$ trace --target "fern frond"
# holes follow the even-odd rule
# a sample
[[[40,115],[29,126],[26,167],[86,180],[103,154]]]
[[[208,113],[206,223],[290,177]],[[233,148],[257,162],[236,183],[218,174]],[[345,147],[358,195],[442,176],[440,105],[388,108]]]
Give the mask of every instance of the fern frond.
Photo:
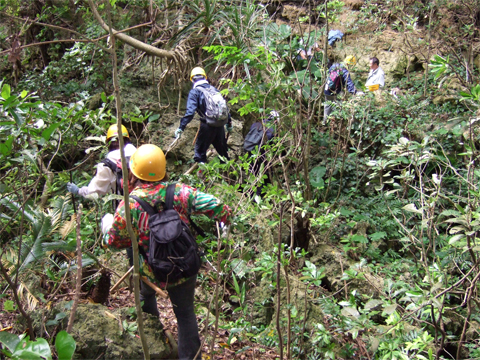
[[[5,251],[0,259],[1,262],[4,269],[5,268],[6,270],[8,275],[11,275],[13,272],[17,263],[18,259],[17,253],[13,249],[9,249],[9,251]]]
[[[1,199],[0,200],[0,205],[3,205],[14,213],[18,210],[21,209],[21,204],[12,198],[7,196]],[[30,206],[26,205],[23,211],[25,217],[29,222],[33,222],[37,214],[32,210]]]
[[[60,226],[59,232],[63,240],[64,239],[71,233],[71,232],[74,228],[76,223],[76,214],[74,214],[70,220],[65,221],[61,227]]]
[[[21,282],[17,290],[20,300],[24,300],[25,299],[27,303],[27,307],[29,311],[31,311],[35,309],[39,302],[39,300],[34,296],[23,282]]]

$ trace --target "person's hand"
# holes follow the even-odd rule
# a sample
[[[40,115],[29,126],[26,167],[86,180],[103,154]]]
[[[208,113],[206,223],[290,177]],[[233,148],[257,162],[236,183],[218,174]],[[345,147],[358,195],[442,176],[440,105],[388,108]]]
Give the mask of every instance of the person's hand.
[[[103,234],[105,234],[109,231],[113,224],[114,220],[114,215],[110,213],[106,213],[108,214],[104,215],[101,221],[101,229]]]
[[[180,138],[183,132],[183,130],[179,128],[175,131],[175,138],[178,139]]]
[[[226,130],[228,133],[232,131],[233,130],[233,126],[230,124],[226,124]]]
[[[361,91],[357,91],[356,94],[356,95],[360,95],[361,96],[365,95],[365,93]]]
[[[68,191],[73,194],[78,194],[79,188],[76,184],[68,182],[67,185],[67,191]]]

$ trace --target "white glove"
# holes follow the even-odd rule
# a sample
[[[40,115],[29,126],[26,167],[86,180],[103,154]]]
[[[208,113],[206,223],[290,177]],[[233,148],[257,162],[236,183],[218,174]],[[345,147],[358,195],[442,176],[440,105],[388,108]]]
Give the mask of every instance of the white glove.
[[[108,213],[102,218],[101,223],[101,229],[103,234],[105,234],[109,231],[113,224],[114,220],[114,215],[109,213]]]
[[[221,231],[221,236],[222,238],[226,238],[228,234],[230,226],[225,224],[222,222],[220,222],[219,225],[219,227]]]
[[[74,183],[72,183],[68,182],[66,188],[67,186],[67,191],[68,191],[73,194],[78,194],[79,190],[79,187]]]
[[[179,128],[175,131],[175,138],[178,139],[180,138],[183,132],[183,130]]]
[[[361,96],[365,95],[365,93],[361,91],[357,91],[356,94],[356,95],[360,95]]]

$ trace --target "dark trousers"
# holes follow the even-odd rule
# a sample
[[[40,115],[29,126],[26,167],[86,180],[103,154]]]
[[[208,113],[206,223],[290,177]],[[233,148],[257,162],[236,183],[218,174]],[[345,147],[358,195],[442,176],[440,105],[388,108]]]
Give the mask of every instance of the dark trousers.
[[[167,290],[177,319],[178,329],[178,344],[179,360],[186,360],[201,359],[201,352],[196,358],[195,356],[200,348],[201,343],[199,335],[198,326],[194,310],[194,296],[196,280],[196,274],[183,283]],[[155,295],[155,291],[142,282],[140,298],[144,303],[142,310],[147,313],[159,316]]]
[[[213,145],[219,155],[223,156],[228,159],[229,159],[227,151],[228,151],[227,142],[226,140],[224,126],[218,127],[214,127],[210,126],[205,123],[201,122],[199,131],[195,145],[194,152],[194,161],[198,163],[207,163],[207,158],[206,154],[209,147]]]

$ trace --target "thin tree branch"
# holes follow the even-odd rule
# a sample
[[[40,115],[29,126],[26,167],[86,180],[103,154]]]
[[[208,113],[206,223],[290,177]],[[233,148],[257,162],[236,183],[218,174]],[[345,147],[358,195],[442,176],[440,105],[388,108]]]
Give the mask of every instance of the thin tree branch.
[[[137,49],[145,52],[146,54],[163,58],[166,58],[170,60],[175,60],[175,53],[172,51],[162,50],[145,43],[136,39],[132,37],[117,31],[107,25],[102,18],[92,0],[88,0],[89,5],[95,17],[99,23],[102,28],[110,33],[112,38],[114,34],[114,36],[120,40]]]
[[[76,241],[77,263],[77,273],[75,294],[73,304],[71,309],[68,323],[66,331],[70,334],[72,329],[76,311],[81,291],[82,269],[82,244],[80,232],[81,230],[81,224],[82,204],[79,204],[76,219],[77,224],[76,229]]]

